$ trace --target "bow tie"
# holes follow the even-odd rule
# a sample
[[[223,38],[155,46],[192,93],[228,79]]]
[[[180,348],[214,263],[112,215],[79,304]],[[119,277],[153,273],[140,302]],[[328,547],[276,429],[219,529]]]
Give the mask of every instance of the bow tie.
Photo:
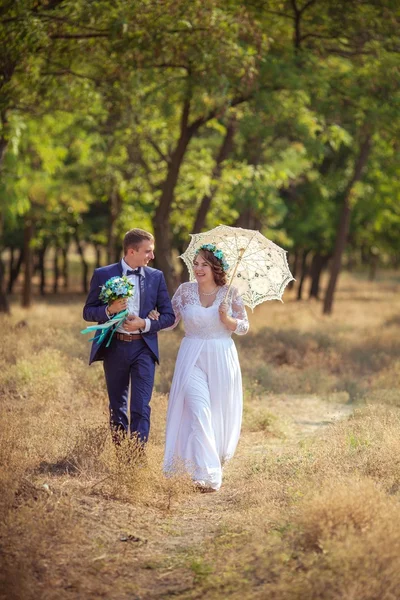
[[[127,270],[126,274],[127,276],[134,275],[140,276],[141,274],[140,268],[138,268],[134,270]]]

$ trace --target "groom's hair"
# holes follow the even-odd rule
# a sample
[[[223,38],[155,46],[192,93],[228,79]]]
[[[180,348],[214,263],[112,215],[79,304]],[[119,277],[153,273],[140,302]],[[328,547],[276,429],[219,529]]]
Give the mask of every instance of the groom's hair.
[[[124,254],[126,254],[129,248],[133,248],[137,250],[142,241],[146,240],[153,241],[154,239],[152,234],[144,230],[136,228],[129,231],[125,234],[123,242],[123,246]]]

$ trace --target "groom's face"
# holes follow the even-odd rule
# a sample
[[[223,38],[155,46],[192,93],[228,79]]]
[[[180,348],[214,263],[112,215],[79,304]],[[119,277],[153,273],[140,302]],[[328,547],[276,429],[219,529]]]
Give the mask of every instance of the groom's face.
[[[135,248],[129,248],[125,257],[125,261],[133,268],[140,267],[145,267],[150,261],[154,259],[154,242],[149,240],[144,240]]]

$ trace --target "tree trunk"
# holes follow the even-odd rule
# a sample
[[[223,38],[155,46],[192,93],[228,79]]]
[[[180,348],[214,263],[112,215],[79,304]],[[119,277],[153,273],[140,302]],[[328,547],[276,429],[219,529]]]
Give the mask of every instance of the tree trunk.
[[[4,313],[9,314],[10,311],[8,299],[5,290],[5,271],[3,262],[0,255],[0,313]]]
[[[61,247],[62,259],[62,269],[63,287],[64,291],[67,291],[69,287],[69,272],[68,257],[69,243],[68,243]]]
[[[288,290],[292,290],[294,286],[297,273],[298,269],[299,257],[299,252],[296,250],[294,253],[294,257],[292,265],[290,265],[290,269],[293,277],[294,279],[289,282],[288,286]]]
[[[352,272],[355,268],[357,264],[357,260],[356,257],[355,252],[352,252],[348,258],[346,267],[349,272]]]
[[[253,207],[249,206],[242,210],[238,218],[235,223],[235,226],[247,229],[258,230],[262,229],[262,222],[260,216],[257,211],[253,209]]]
[[[59,247],[57,241],[54,246],[53,268],[53,293],[56,294],[58,293],[58,285],[60,273],[59,270]]]
[[[116,241],[116,244],[114,250],[114,255],[113,262],[116,263],[120,261],[121,259],[122,252],[122,248]]]
[[[189,272],[185,264],[180,275],[180,283],[184,283],[189,281]]]
[[[42,245],[38,252],[38,264],[40,276],[40,281],[39,288],[41,297],[42,296],[44,296],[46,292],[46,284],[45,261],[45,255],[47,247],[47,245]]]
[[[0,166],[1,166],[4,160],[4,159],[8,144],[8,140],[2,135],[1,137],[0,135]],[[4,128],[5,122],[5,116],[2,116],[2,122]]]
[[[180,135],[177,145],[169,161],[167,176],[163,184],[159,203],[155,212],[154,223],[154,228],[156,252],[155,264],[157,268],[163,271],[169,292],[172,294],[175,289],[175,273],[172,260],[171,246],[170,215],[171,206],[173,201],[175,188],[177,183],[182,162],[190,140],[197,129],[189,127],[188,123],[190,108],[190,100],[186,99],[184,104],[181,118]]]
[[[376,249],[370,251],[369,271],[368,276],[369,281],[374,281],[376,277],[376,274],[379,261],[379,255],[377,250]]]
[[[307,258],[309,253],[309,250],[304,250],[302,254],[301,273],[301,275],[298,289],[297,294],[297,299],[298,301],[302,300],[302,294],[304,282],[308,274]]]
[[[95,244],[94,247],[95,247],[96,261],[96,268],[99,268],[101,265],[101,248],[100,244]]]
[[[84,255],[84,250],[83,245],[80,239],[77,231],[75,231],[74,236],[77,247],[78,252],[81,259],[82,269],[82,289],[85,294],[89,293],[88,292],[88,265]]]
[[[29,308],[32,303],[32,287],[33,265],[33,254],[31,246],[31,243],[33,235],[33,222],[31,218],[27,217],[25,222],[24,233],[24,248],[23,252],[24,272],[24,276],[22,300],[22,307]]]
[[[13,291],[13,287],[19,275],[23,261],[23,248],[20,247],[17,261],[14,260],[10,261],[9,280],[8,279],[7,291],[10,295]]]
[[[370,253],[369,246],[368,248],[367,244],[363,244],[360,249],[361,259],[361,263],[364,267],[365,266],[369,265]]]
[[[176,186],[181,166],[189,143],[192,138],[204,124],[217,116],[217,111],[216,109],[212,109],[208,114],[198,118],[189,125],[189,120],[191,97],[190,82],[187,96],[184,101],[181,118],[180,127],[180,134],[177,144],[168,161],[168,167],[167,176],[161,188],[161,197],[154,216],[154,230],[156,245],[156,266],[164,272],[168,288],[171,294],[174,290],[175,286],[175,274],[172,261],[172,255],[170,231],[170,212]],[[251,98],[252,94],[247,95],[241,95],[233,99],[225,108],[226,109],[235,107],[245,102]],[[218,111],[221,115],[223,109]]]
[[[9,280],[9,282],[11,278],[11,274],[13,270],[15,262],[15,248],[14,246],[10,246],[9,249],[9,260],[8,264],[9,266],[8,270]]]
[[[181,265],[182,269],[180,273],[179,282],[180,283],[188,282],[189,280],[189,272],[185,264],[180,260]],[[186,250],[189,244],[189,241],[183,242],[180,241],[175,248],[178,254],[178,255],[182,255]]]
[[[3,245],[0,245],[0,313],[9,313],[9,305],[5,289],[5,270],[2,258]],[[2,212],[0,212],[0,242],[3,238],[4,224],[4,217]],[[1,140],[4,138],[0,138],[0,142]]]
[[[400,269],[400,254],[396,254],[389,258],[391,267],[396,270]]]
[[[321,275],[328,262],[330,257],[326,254],[325,256],[318,252],[316,252],[313,257],[310,269],[311,285],[309,294],[309,298],[320,299],[320,281]]]
[[[360,146],[359,154],[356,161],[353,174],[345,190],[341,214],[338,228],[330,274],[330,278],[324,301],[323,314],[331,314],[337,281],[341,268],[343,252],[346,246],[349,231],[351,215],[351,196],[354,185],[361,179],[364,168],[368,160],[371,148],[371,134],[367,134],[362,142]]]
[[[117,189],[114,188],[109,197],[109,212],[108,233],[107,256],[108,264],[113,263],[117,254],[119,257],[121,252],[117,241],[116,228],[116,222],[121,210],[122,204],[122,199]]]
[[[9,260],[8,277],[7,292],[11,294],[12,288],[12,283],[11,285],[12,279],[12,274],[14,269],[15,263],[15,249],[12,245],[9,249],[10,254],[9,255]],[[4,275],[5,277],[5,271],[4,273],[3,277]]]
[[[233,141],[236,128],[236,117],[234,116],[229,121],[224,139],[220,148],[212,174],[212,181],[217,182],[221,178],[223,163],[232,151],[233,147]],[[200,204],[195,220],[193,229],[193,233],[197,233],[201,232],[205,225],[207,215],[212,201],[218,187],[217,183],[214,183],[211,187],[209,194],[204,195]]]

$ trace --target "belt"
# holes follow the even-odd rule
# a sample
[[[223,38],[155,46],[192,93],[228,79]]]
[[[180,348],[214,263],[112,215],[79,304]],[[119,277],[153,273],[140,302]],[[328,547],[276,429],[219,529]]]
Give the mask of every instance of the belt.
[[[130,342],[134,340],[142,339],[142,335],[140,334],[126,334],[118,332],[117,333],[116,331],[115,336],[118,340],[123,341]]]

